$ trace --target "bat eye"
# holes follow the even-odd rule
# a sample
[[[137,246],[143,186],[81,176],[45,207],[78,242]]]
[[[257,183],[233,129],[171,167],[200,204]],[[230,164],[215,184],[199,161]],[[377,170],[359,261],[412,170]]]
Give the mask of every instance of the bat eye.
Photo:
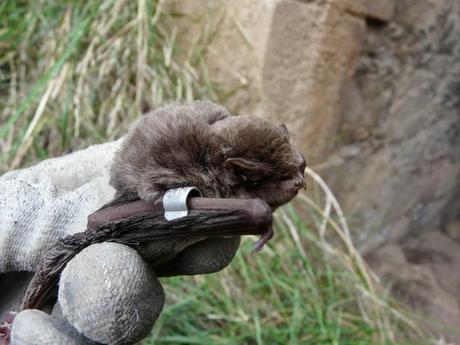
[[[246,175],[242,173],[241,173],[237,175],[238,179],[242,182],[246,182],[248,179]]]
[[[260,181],[255,181],[251,182],[251,187],[256,187],[260,186],[261,182],[260,184]]]

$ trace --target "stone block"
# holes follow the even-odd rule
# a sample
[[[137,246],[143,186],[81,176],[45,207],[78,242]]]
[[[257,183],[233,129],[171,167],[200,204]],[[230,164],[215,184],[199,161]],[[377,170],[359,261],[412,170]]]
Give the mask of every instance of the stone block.
[[[235,0],[229,1],[181,0],[176,2],[177,11],[187,14],[187,17],[196,18],[202,18],[211,13],[207,26],[214,26],[210,33],[213,37],[208,46],[204,57],[204,61],[210,77],[214,85],[220,100],[231,112],[242,113],[254,113],[259,105],[263,98],[262,89],[262,71],[266,50],[267,42],[269,38],[273,12],[276,6],[281,0]],[[179,25],[179,30],[185,34],[184,41],[180,44],[184,46],[186,51],[193,44],[205,29],[199,26],[191,26],[189,20],[184,20]]]
[[[285,122],[292,133],[294,141],[310,163],[320,161],[332,146],[340,121],[341,98],[343,82],[350,78],[354,71],[354,67],[358,57],[365,29],[364,19],[345,13],[342,8],[331,3],[307,3],[286,0],[278,3],[273,14],[271,31],[266,51],[263,72],[264,114],[281,122]]]

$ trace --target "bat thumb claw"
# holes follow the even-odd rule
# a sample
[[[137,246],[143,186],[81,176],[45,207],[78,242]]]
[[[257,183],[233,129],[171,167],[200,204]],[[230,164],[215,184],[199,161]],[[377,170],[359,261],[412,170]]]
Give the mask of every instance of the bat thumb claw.
[[[274,235],[273,229],[270,227],[266,232],[261,235],[260,239],[255,242],[252,248],[252,252],[255,253],[256,253],[262,250],[264,246]]]

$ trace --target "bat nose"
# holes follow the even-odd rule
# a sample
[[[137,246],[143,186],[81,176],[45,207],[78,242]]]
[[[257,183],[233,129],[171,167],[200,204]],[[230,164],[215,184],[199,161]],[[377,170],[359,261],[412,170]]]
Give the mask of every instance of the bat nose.
[[[302,181],[296,181],[294,184],[294,188],[297,190],[295,191],[299,191],[304,185],[303,179]]]
[[[296,155],[297,160],[299,163],[299,171],[303,174],[306,167],[306,162],[304,156],[299,152],[297,152]]]
[[[294,187],[297,191],[301,189],[302,187],[305,191],[307,188],[305,180],[304,174],[305,166],[298,174],[297,178],[294,184]]]

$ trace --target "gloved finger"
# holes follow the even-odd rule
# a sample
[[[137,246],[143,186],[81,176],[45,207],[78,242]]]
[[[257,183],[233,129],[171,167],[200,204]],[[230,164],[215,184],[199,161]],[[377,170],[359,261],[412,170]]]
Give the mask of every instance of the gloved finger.
[[[164,292],[153,271],[134,249],[117,243],[106,242],[89,246],[71,260],[62,273],[59,285],[58,299],[61,306],[63,315],[78,331],[94,341],[106,344],[131,344],[145,337],[149,332],[160,313],[164,303]]]
[[[47,314],[38,310],[26,310],[16,315],[12,327],[11,334],[10,345],[54,345],[58,344],[75,345],[95,345],[96,343],[86,338],[80,334],[66,321]]]
[[[165,276],[186,275],[206,274],[217,272],[228,266],[234,257],[240,245],[240,236],[235,237],[206,239],[191,245],[180,252],[173,258],[168,261],[164,262],[159,266],[154,269],[159,277]]]

